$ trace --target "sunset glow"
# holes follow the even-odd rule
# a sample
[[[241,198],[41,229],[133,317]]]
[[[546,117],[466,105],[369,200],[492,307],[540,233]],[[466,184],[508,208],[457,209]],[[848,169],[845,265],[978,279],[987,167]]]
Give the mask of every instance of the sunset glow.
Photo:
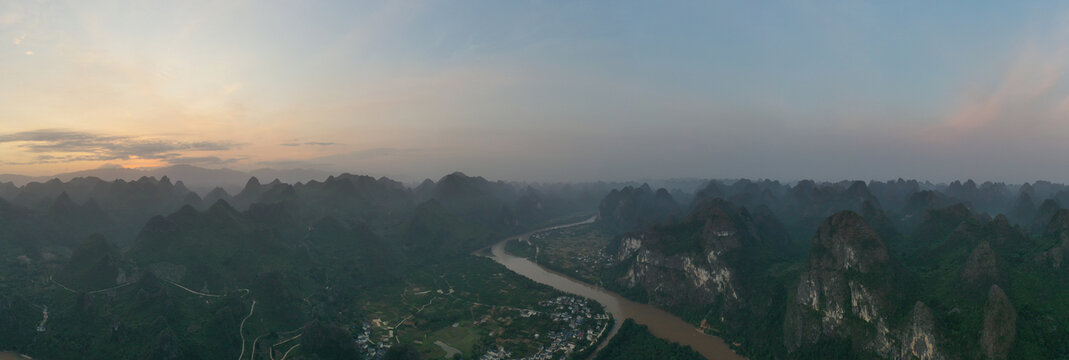
[[[10,1],[0,4],[0,79],[0,172],[42,175],[114,165],[135,167],[189,164],[212,168],[311,168],[418,179],[457,170],[510,179],[575,180],[602,178],[625,179],[643,176],[633,164],[640,163],[668,176],[714,176],[854,178],[910,177],[1014,179],[984,164],[993,157],[1030,165],[1053,161],[1069,138],[1068,29],[1063,25],[1069,13],[1036,6],[978,2],[966,9],[920,3],[846,3],[819,7],[793,2],[771,4],[698,2],[691,4],[564,2],[455,3],[422,1],[292,2],[213,2]],[[1032,176],[1067,180],[1069,169],[1029,168]],[[939,152],[942,156],[918,160],[917,153]]]

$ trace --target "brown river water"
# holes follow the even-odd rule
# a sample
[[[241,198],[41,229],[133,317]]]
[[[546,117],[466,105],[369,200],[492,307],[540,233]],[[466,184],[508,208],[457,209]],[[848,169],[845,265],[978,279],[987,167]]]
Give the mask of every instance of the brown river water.
[[[636,303],[606,289],[588,284],[568,276],[544,268],[526,259],[507,254],[504,250],[506,242],[511,239],[526,240],[531,234],[542,231],[590,223],[594,218],[582,222],[542,229],[500,241],[492,246],[490,258],[511,270],[536,282],[550,286],[564,292],[581,296],[599,302],[616,320],[616,324],[602,345],[603,347],[616,334],[624,319],[631,318],[636,322],[647,326],[652,334],[660,338],[688,345],[710,360],[725,360],[744,359],[733,351],[721,338],[700,332],[696,327],[669,313],[651,305]]]

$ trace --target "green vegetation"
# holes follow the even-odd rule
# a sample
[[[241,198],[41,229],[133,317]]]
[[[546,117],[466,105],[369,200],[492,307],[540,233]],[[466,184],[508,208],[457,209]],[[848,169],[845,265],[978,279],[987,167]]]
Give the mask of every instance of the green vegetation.
[[[0,200],[0,347],[42,358],[143,358],[176,359],[223,358],[341,358],[366,357],[381,359],[388,347],[405,343],[426,359],[452,355],[474,359],[494,348],[523,356],[551,346],[556,336],[585,349],[590,339],[553,334],[588,334],[607,323],[596,303],[582,307],[589,322],[562,321],[560,310],[548,302],[563,294],[523,278],[488,259],[469,254],[509,234],[569,220],[590,211],[600,195],[581,201],[559,195],[567,189],[544,192],[457,174],[410,189],[388,179],[346,175],[296,185],[251,181],[234,197],[215,190],[203,202],[187,190],[149,178],[133,183],[115,182],[114,193],[104,191],[111,185],[98,179],[30,185],[12,190],[13,197]],[[102,227],[105,234],[116,234],[135,226],[133,241],[89,234]],[[137,204],[138,213],[108,206]],[[37,330],[47,305],[48,319],[42,331]],[[117,216],[118,225],[93,212]],[[373,350],[355,344],[376,345]]]
[[[446,354],[435,342],[439,341],[459,350],[465,358],[475,358],[489,350],[501,347],[515,355],[533,354],[541,347],[548,347],[553,340],[549,334],[567,324],[553,319],[552,314],[558,312],[553,305],[545,302],[565,295],[557,291],[511,272],[486,258],[467,257],[437,264],[413,273],[398,284],[377,288],[358,301],[363,318],[352,326],[359,330],[364,322],[369,326],[369,336],[375,344],[390,336],[391,329],[395,338],[389,341],[413,345],[424,357],[441,358]],[[586,322],[580,329],[594,330],[606,324],[607,320]],[[588,304],[594,315],[604,315],[603,310],[595,303]]]
[[[588,283],[602,285],[608,284],[605,280],[608,269],[609,259],[604,255],[603,250],[613,239],[600,227],[594,224],[586,224],[567,228],[539,232],[531,235],[527,242],[513,240],[506,243],[506,251],[516,256],[524,257],[552,270],[574,277]]]
[[[989,288],[994,284],[1004,289],[1017,314],[1016,339],[1008,353],[1010,358],[1032,359],[1069,357],[1069,330],[1061,325],[1069,322],[1069,306],[1061,300],[1069,296],[1069,274],[1051,266],[1064,253],[1065,232],[1049,231],[1039,238],[999,216],[976,215],[964,205],[922,211],[923,221],[914,221],[912,233],[901,233],[872,203],[862,203],[863,217],[884,240],[891,259],[886,265],[868,272],[844,271],[843,275],[874,290],[884,306],[879,311],[892,329],[908,326],[913,305],[919,301],[932,310],[938,352],[965,358],[980,358]],[[625,276],[633,259],[602,265],[593,260],[618,246],[601,226],[594,225],[534,234],[527,242],[511,241],[505,250],[556,271],[596,284],[601,284],[635,301],[652,302],[728,341],[741,353],[752,358],[881,358],[878,354],[863,350],[867,334],[852,338],[826,338],[788,352],[784,347],[785,308],[793,301],[800,274],[810,266],[805,257],[830,256],[826,247],[815,253],[796,252],[797,244],[772,241],[786,232],[763,212],[717,212],[731,204],[718,200],[707,200],[713,207],[692,209],[692,217],[678,222],[652,226],[642,232],[642,246],[660,261],[671,256],[688,256],[700,260],[712,249],[718,249],[718,261],[729,266],[743,296],[761,301],[730,305],[721,300],[690,302],[671,301],[671,293],[659,294],[643,286],[624,286],[617,280]],[[848,205],[826,193],[817,212]],[[788,218],[793,229],[802,229],[813,219],[796,217]],[[743,231],[741,236],[719,244],[722,235]],[[858,323],[858,333],[870,331],[865,323]],[[853,185],[854,196],[870,197]],[[857,251],[875,251],[868,242]],[[660,281],[673,281],[670,273],[664,272]],[[782,209],[797,209],[800,205],[788,205]],[[686,289],[675,289],[675,294],[685,294]],[[741,251],[723,251],[741,247]]]
[[[627,319],[623,323],[617,334],[598,354],[594,360],[704,360],[705,358],[688,346],[683,346],[656,337],[650,334],[647,327],[636,323],[632,319]]]
[[[405,344],[395,346],[391,347],[386,353],[383,360],[417,360],[421,359],[420,353],[413,347],[409,345]]]
[[[39,291],[5,295],[12,304],[4,314],[17,317],[23,326],[0,329],[0,346],[47,358],[92,358],[138,357],[172,348],[183,358],[236,357],[241,346],[238,328],[249,312],[254,298],[258,304],[244,326],[247,352],[252,352],[252,339],[257,339],[256,353],[263,354],[273,350],[283,353],[293,348],[293,353],[322,359],[347,358],[345,346],[363,333],[364,325],[369,325],[367,334],[376,344],[392,333],[386,344],[408,344],[424,358],[442,358],[446,352],[434,342],[439,341],[459,350],[462,358],[475,358],[491,349],[503,348],[514,355],[533,354],[554,340],[549,334],[571,328],[551,315],[559,310],[545,302],[564,295],[518,275],[483,257],[466,256],[410,270],[400,281],[367,287],[347,307],[330,301],[341,288],[308,289],[284,275],[260,276],[266,284],[221,297],[199,296],[149,274],[134,284],[98,294],[74,293],[47,282],[44,263],[4,274],[35,279],[42,286]],[[38,303],[48,303],[50,314],[46,333],[36,333],[33,328],[42,318]],[[577,330],[590,332],[608,325],[608,319],[586,322]],[[593,316],[605,313],[594,303],[589,304]],[[301,326],[303,317],[319,319],[310,326]],[[583,348],[592,343],[578,343]]]
[[[512,255],[533,260],[538,250],[531,242],[516,239],[511,239],[506,242],[505,249],[506,252]]]
[[[345,175],[297,185],[252,181],[235,197],[215,190],[203,200],[167,179],[108,183],[95,178],[9,188],[0,202],[0,348],[44,358],[246,358],[382,358],[387,355],[411,358],[477,358],[485,354],[511,358],[533,355],[580,358],[588,354],[609,322],[599,306],[532,282],[473,252],[507,236],[573,220],[596,205],[598,184],[586,190],[521,187],[456,173],[411,189],[391,180]],[[1069,266],[1069,214],[1052,199],[1038,212],[1011,198],[1005,185],[950,184],[934,192],[907,181],[869,185],[860,182],[779,184],[775,181],[709,184],[685,213],[667,191],[639,187],[606,196],[599,223],[535,233],[524,241],[508,241],[506,250],[564,274],[661,307],[722,338],[749,358],[867,358],[899,356],[907,329],[920,328],[945,358],[980,358],[991,352],[1022,359],[1069,358]],[[685,349],[656,342],[641,327],[624,323],[625,329],[603,357],[687,358]],[[812,330],[830,308],[843,309],[843,325],[826,333]],[[1042,184],[1044,194],[1029,197],[1069,200],[1069,187]],[[878,322],[887,327],[891,350],[875,347]],[[825,307],[798,301],[808,293],[836,303]],[[987,215],[1008,209],[1014,203],[1012,217]],[[1020,199],[1040,190],[1022,186]],[[801,280],[818,287],[800,293]]]

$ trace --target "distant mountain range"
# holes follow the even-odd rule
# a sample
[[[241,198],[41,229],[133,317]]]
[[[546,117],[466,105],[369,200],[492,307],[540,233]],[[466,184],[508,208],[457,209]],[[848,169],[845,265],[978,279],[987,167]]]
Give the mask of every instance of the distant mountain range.
[[[440,281],[439,265],[461,260],[467,275],[504,274],[505,268],[483,268],[471,253],[507,236],[598,214],[591,227],[606,245],[579,245],[598,257],[594,270],[604,287],[634,300],[660,307],[727,340],[740,355],[755,359],[1069,359],[1069,265],[1069,185],[1040,181],[1022,184],[966,181],[938,184],[909,180],[782,183],[770,180],[710,180],[700,187],[671,190],[648,184],[606,183],[539,184],[496,181],[457,172],[409,186],[384,177],[343,174],[316,179],[313,172],[264,170],[247,172],[178,166],[153,170],[101,169],[20,185],[0,181],[0,347],[44,358],[111,358],[194,359],[242,355],[241,344],[260,344],[260,354],[283,340],[301,338],[301,349],[353,346],[348,330],[380,316],[367,306],[409,281]],[[465,300],[455,312],[425,312],[410,319],[428,329],[452,329],[471,307]],[[190,187],[235,183],[244,184],[230,191],[218,187],[197,195]],[[48,304],[47,332],[36,331]],[[484,299],[499,299],[500,289],[487,288]],[[313,322],[323,322],[335,330],[315,330]],[[668,180],[664,183],[686,187],[690,180]],[[483,289],[482,283],[465,281],[464,286]],[[400,306],[410,308],[401,289]],[[442,281],[448,290],[460,284]]]
[[[607,184],[518,185],[455,172],[412,188],[384,177],[344,174],[296,183],[282,182],[283,172],[269,173],[263,182],[247,173],[180,167],[173,177],[103,180],[108,174],[82,173],[67,182],[55,179],[18,186],[0,182],[0,349],[56,359],[187,359],[287,357],[279,351],[258,357],[250,353],[270,353],[274,344],[296,340],[301,355],[290,358],[319,359],[359,359],[350,331],[373,315],[364,307],[367,301],[384,301],[386,293],[405,294],[397,285],[413,279],[427,279],[429,285],[440,281],[451,291],[440,296],[459,299],[472,277],[500,273],[504,268],[478,269],[492,262],[470,254],[506,236],[590,215],[609,189]],[[227,176],[249,176],[234,194],[217,187],[201,196],[191,191],[180,178],[208,181],[228,180]],[[422,325],[453,329],[454,317],[470,307],[465,300],[439,320],[413,319]],[[453,262],[464,272],[440,272],[429,267]],[[501,293],[479,281],[470,285],[495,296]],[[530,298],[534,283],[522,285],[522,298]],[[119,169],[110,176],[130,176],[130,169]],[[502,298],[479,295],[501,304]]]
[[[832,183],[801,181],[794,184],[745,179],[733,182],[712,181],[694,195],[688,210],[682,213],[669,193],[646,186],[612,191],[602,200],[596,225],[613,239],[602,251],[610,260],[600,280],[606,287],[632,299],[659,306],[695,324],[706,324],[735,346],[738,353],[754,359],[1069,359],[1069,312],[1064,306],[1069,280],[1064,261],[1069,255],[1069,211],[1061,204],[1069,204],[1069,186],[1043,181],[1017,185],[969,180],[936,185],[909,180],[883,182],[844,181]]]
[[[176,165],[167,167],[149,168],[102,168],[65,173],[48,176],[29,176],[13,174],[0,174],[0,183],[11,182],[18,187],[31,182],[44,182],[56,178],[65,182],[78,177],[95,177],[108,181],[120,179],[127,180],[136,180],[142,177],[150,177],[161,178],[165,176],[175,181],[182,181],[191,190],[203,194],[216,187],[220,187],[232,193],[236,193],[241,190],[250,177],[255,177],[269,181],[276,179],[286,183],[307,182],[311,180],[324,180],[331,174],[327,172],[318,170],[298,169],[279,170],[267,168],[253,170],[248,172],[229,169],[210,169],[187,165]]]

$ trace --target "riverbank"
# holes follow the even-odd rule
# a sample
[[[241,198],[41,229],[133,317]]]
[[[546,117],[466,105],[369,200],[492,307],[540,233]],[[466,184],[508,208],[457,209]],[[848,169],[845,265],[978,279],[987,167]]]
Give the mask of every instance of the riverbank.
[[[728,360],[745,359],[733,351],[722,339],[699,331],[692,325],[665,311],[650,305],[636,303],[606,289],[586,283],[563,274],[549,270],[524,258],[513,256],[503,251],[507,242],[517,237],[511,237],[497,242],[491,247],[489,257],[514,272],[539,283],[551,286],[561,291],[582,296],[602,304],[608,312],[612,314],[616,320],[616,324],[601,344],[607,344],[617,332],[625,319],[633,319],[638,323],[647,326],[653,335],[663,339],[689,346],[707,358],[713,360]],[[520,241],[526,241],[529,236],[538,232],[591,223],[595,218],[591,218],[585,221],[533,231],[519,236]]]

